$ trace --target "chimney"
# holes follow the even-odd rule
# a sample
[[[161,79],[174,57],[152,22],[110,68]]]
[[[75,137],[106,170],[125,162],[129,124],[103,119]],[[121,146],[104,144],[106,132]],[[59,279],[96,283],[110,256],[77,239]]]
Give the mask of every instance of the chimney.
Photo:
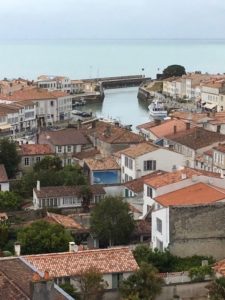
[[[77,252],[78,250],[78,246],[74,243],[76,242],[69,242],[69,252]]]
[[[15,242],[14,245],[14,251],[16,256],[20,256],[21,252],[21,244],[19,242]]]
[[[186,125],[186,130],[190,130],[190,122],[187,122]]]
[[[44,273],[44,278],[41,277],[38,273],[34,273],[32,280],[30,284],[30,289],[31,299],[34,300],[41,300],[45,299],[46,300],[50,300],[54,299],[55,295],[54,282],[54,280],[49,277],[49,274],[46,270]]]
[[[177,127],[178,126],[174,125],[174,134],[178,133],[177,132]]]
[[[39,190],[40,192],[40,181],[38,179],[37,184],[36,188],[38,192]]]

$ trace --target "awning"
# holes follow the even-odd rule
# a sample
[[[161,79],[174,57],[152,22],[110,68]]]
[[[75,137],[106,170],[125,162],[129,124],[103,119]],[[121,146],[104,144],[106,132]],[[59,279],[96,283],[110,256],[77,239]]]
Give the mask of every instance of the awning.
[[[0,130],[10,130],[11,129],[11,125],[9,124],[3,124],[5,125],[0,125]]]
[[[208,109],[212,109],[216,107],[218,105],[210,103],[207,103],[203,106]]]

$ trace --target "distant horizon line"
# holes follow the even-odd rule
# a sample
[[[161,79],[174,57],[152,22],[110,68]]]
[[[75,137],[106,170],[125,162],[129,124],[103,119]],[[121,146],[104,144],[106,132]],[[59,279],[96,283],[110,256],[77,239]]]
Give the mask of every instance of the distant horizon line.
[[[61,38],[63,37],[55,38],[49,38],[45,37],[47,38],[0,38],[0,43],[4,41],[56,41],[60,40],[69,41],[139,41],[188,41],[225,41],[225,37],[217,38],[177,38],[173,37],[169,38]]]

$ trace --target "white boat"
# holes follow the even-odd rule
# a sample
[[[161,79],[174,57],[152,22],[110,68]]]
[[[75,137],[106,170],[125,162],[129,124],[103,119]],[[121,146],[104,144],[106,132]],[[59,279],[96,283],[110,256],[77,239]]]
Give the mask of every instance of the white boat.
[[[163,118],[167,117],[167,111],[164,106],[163,102],[162,102],[158,100],[153,100],[151,104],[148,107],[150,116],[152,116],[154,118]]]

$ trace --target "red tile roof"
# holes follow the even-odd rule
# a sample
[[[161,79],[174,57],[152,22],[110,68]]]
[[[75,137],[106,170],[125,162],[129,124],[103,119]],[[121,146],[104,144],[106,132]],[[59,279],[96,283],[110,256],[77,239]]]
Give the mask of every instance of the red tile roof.
[[[175,134],[169,135],[168,134],[167,139],[172,140],[172,141],[188,147],[195,150],[203,148],[211,145],[214,143],[221,142],[225,141],[225,135],[220,134],[220,133],[208,131],[202,128],[196,127],[189,130],[179,132]]]
[[[211,177],[215,177],[219,178],[221,174],[217,173],[210,172],[203,170],[199,170],[185,167],[185,168],[173,172],[169,172],[165,174],[156,174],[150,178],[144,180],[144,183],[154,188],[158,188],[187,179],[188,178],[192,178],[192,176],[198,176],[203,175]]]
[[[134,192],[137,193],[143,192],[143,187],[145,180],[149,179],[158,175],[166,174],[168,172],[164,171],[158,170],[151,173],[141,177],[137,179],[135,179],[131,181],[129,181],[123,184],[125,187]]]
[[[0,300],[29,300],[34,298],[31,294],[30,283],[33,278],[34,270],[32,269],[25,263],[20,258],[12,257],[14,258],[0,258]],[[52,299],[57,300],[64,300],[69,298],[61,294],[55,287],[52,293]]]
[[[8,182],[8,177],[6,172],[5,167],[3,164],[0,164],[0,182]]]
[[[59,224],[66,228],[70,229],[83,230],[85,229],[77,222],[72,218],[68,216],[47,212],[47,217],[46,219],[51,222]]]
[[[89,168],[89,169],[93,171],[94,170],[119,170],[120,168],[120,167],[116,161],[111,157],[105,157],[107,158],[95,159],[84,159],[84,161]]]
[[[39,192],[36,188],[34,190],[38,198],[61,197],[65,196],[78,196],[80,195],[80,191],[82,187],[83,186],[49,186],[47,187],[41,187]],[[101,185],[91,185],[90,188],[94,196],[95,195],[104,195],[105,193],[105,191]]]
[[[91,250],[86,250],[75,252],[60,253],[44,254],[24,256],[23,258],[30,263],[36,267],[39,271],[43,271],[48,270],[50,276],[54,278],[56,277],[77,276],[91,268],[96,268],[101,274],[118,273],[132,272],[138,269],[138,266],[133,256],[132,252],[129,248],[125,247],[121,247],[119,248],[114,248]]]
[[[145,139],[139,135],[132,132],[126,129],[119,127],[116,126],[112,124],[107,123],[100,121],[98,121],[95,128],[87,129],[87,134],[90,136],[94,136],[100,140],[106,142],[110,144],[136,144],[141,142]]]
[[[208,204],[216,202],[225,199],[225,193],[222,192],[216,189],[216,188],[200,182],[195,184],[175,191],[159,196],[155,198],[155,201],[159,203],[163,206],[165,207],[170,206],[191,205]]]
[[[174,133],[175,127],[176,125],[176,132],[186,131],[187,122],[186,122],[182,120],[174,119],[163,122],[161,125],[155,126],[149,129],[149,131],[159,138],[165,137]],[[189,131],[188,129],[187,132]]]
[[[148,142],[145,142],[141,143],[137,144],[139,145],[134,145],[121,151],[120,152],[120,153],[130,157],[133,158],[135,158],[151,152],[155,151],[159,149],[159,147],[155,145]]]
[[[23,156],[36,155],[49,155],[53,154],[53,152],[51,148],[48,144],[22,144],[20,147],[21,151],[21,155]]]
[[[85,145],[90,143],[83,134],[80,130],[77,130],[73,128],[67,128],[63,129],[54,131],[47,131],[41,132],[39,139],[39,140],[41,144],[42,140],[46,142],[46,140],[50,142],[51,144],[56,145],[62,145],[60,146],[67,145]]]
[[[92,150],[83,151],[76,153],[73,154],[73,157],[78,158],[76,159],[82,160],[86,158],[94,158],[96,155],[100,154],[100,151],[96,149],[90,149]]]

